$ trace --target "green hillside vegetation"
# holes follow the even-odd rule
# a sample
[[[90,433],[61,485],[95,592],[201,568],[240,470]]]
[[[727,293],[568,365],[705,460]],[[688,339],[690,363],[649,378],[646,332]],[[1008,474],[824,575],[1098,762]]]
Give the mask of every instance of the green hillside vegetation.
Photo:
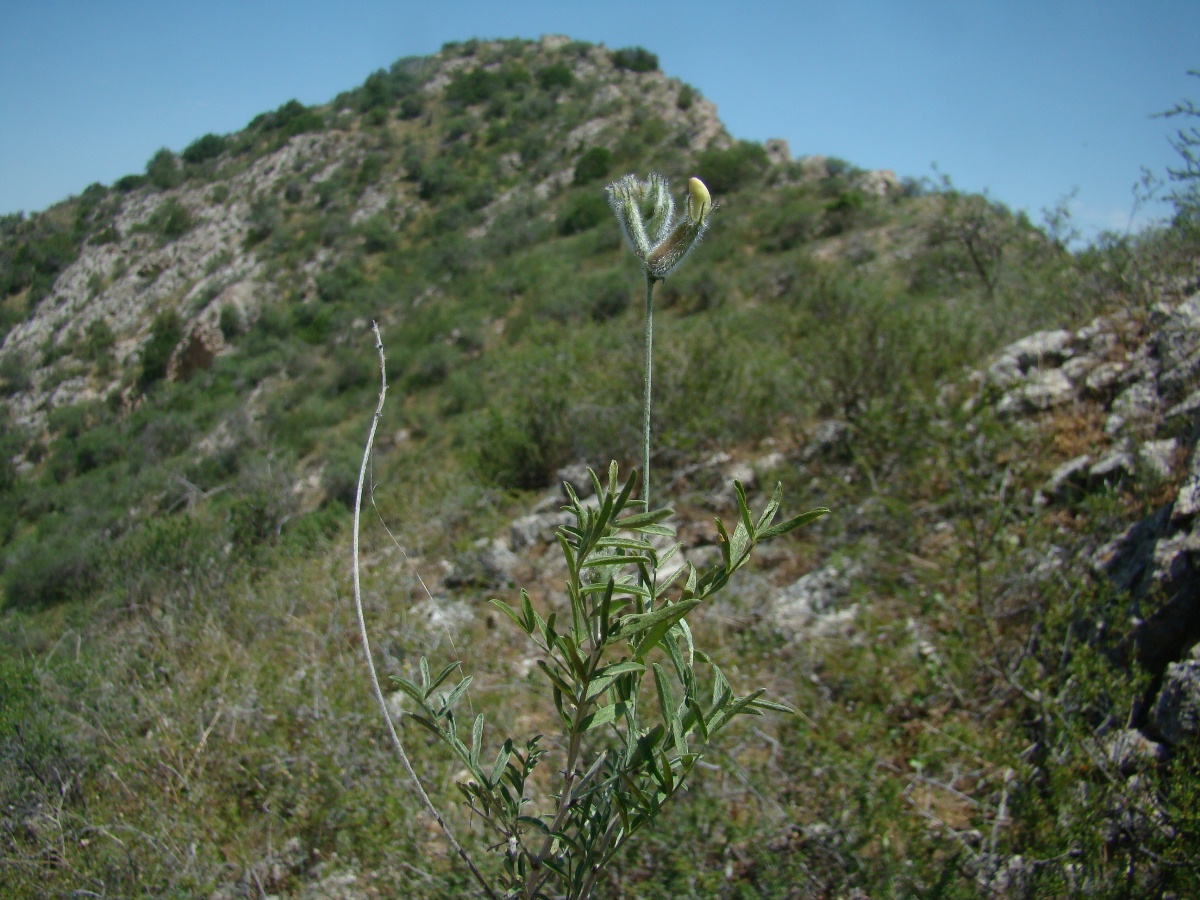
[[[449,44],[436,57],[402,60],[324,106],[287,103],[237,131],[155,154],[144,170],[35,214],[0,219],[0,337],[38,318],[58,279],[88,248],[120,247],[126,261],[79,289],[96,303],[135,267],[147,285],[166,276],[137,254],[167,253],[245,204],[240,243],[137,323],[101,320],[0,352],[0,892],[6,896],[295,897],[353,876],[345,896],[467,897],[473,887],[404,783],[367,692],[349,596],[349,509],[379,377],[369,323],[381,325],[392,387],[375,459],[364,553],[371,625],[384,671],[411,676],[418,655],[471,661],[471,707],[520,735],[546,726],[525,696],[528,649],[489,614],[486,600],[516,591],[479,568],[479,544],[531,509],[568,464],[639,463],[641,283],[604,198],[604,185],[628,172],[704,178],[719,206],[703,247],[658,289],[655,466],[682,522],[709,527],[722,484],[706,461],[725,451],[801,507],[830,506],[824,523],[781,540],[746,586],[692,625],[734,674],[802,712],[731,726],[686,797],[601,880],[600,897],[1185,896],[1200,891],[1196,746],[1145,775],[1159,812],[1147,814],[1096,757],[1094,736],[1103,723],[1125,719],[1146,678],[1111,658],[1129,625],[1125,598],[1075,564],[1048,574],[1035,564],[1050,551],[1070,561],[1156,508],[1172,485],[1139,482],[1056,508],[1032,501],[1051,471],[1101,434],[1103,421],[1086,405],[1044,414],[1038,428],[977,402],[969,375],[1016,338],[1120,310],[1144,319],[1157,296],[1194,282],[1197,242],[1185,207],[1176,225],[1070,252],[1058,235],[946,181],[883,182],[839,159],[782,159],[762,146],[702,130],[702,93],[663,75],[650,51],[519,40]],[[862,561],[849,591],[861,607],[854,638],[789,641],[761,615],[762,593],[830,561]],[[260,264],[255,304],[216,310],[224,351],[182,370],[179,347],[239,253]],[[466,841],[473,840],[451,762],[409,726],[410,753]],[[295,149],[267,191],[246,180],[267,157]],[[814,431],[832,419],[847,438],[810,454]],[[1007,894],[997,874],[1016,855],[1029,862]],[[153,213],[123,232],[119,216],[152,202]],[[31,413],[21,398],[73,391]]]

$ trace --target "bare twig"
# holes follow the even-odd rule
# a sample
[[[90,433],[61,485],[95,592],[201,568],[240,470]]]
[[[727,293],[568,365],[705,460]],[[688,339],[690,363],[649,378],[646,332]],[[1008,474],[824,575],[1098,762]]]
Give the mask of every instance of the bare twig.
[[[496,895],[457,839],[447,822],[429,798],[409,760],[387,706],[373,662],[364,616],[361,591],[359,541],[362,498],[366,474],[378,425],[382,415],[387,391],[386,369],[384,349],[378,323],[372,322],[379,362],[381,385],[377,405],[369,431],[358,476],[352,529],[353,587],[356,613],[363,650],[373,692],[400,760],[422,803],[442,829],[448,841],[467,867],[487,897],[496,900]]]

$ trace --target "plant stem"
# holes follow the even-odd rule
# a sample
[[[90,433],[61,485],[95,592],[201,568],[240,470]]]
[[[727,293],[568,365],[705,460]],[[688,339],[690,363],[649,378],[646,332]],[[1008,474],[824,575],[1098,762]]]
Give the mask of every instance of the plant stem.
[[[653,290],[656,279],[646,272],[646,289],[644,335],[644,382],[643,405],[642,454],[642,478],[641,495],[646,504],[645,509],[650,511],[650,450],[652,362],[653,324]]]

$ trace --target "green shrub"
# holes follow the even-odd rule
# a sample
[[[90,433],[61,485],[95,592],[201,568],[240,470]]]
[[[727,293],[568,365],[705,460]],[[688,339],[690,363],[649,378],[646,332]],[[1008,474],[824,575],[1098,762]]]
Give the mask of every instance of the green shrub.
[[[122,193],[128,193],[141,187],[147,183],[147,179],[145,175],[131,174],[118,179],[113,184],[114,189]]]
[[[698,155],[699,176],[714,194],[730,193],[750,183],[760,177],[770,164],[765,150],[761,145],[747,141],[741,141],[727,149],[707,149]]]
[[[147,224],[150,229],[157,232],[163,241],[168,242],[177,239],[187,233],[194,226],[195,221],[187,207],[172,197],[158,207],[152,215]]]
[[[552,92],[569,88],[574,84],[575,77],[571,69],[562,63],[555,63],[541,70],[538,74],[538,84],[544,90]]]
[[[655,71],[659,68],[658,56],[638,46],[614,51],[609,55],[613,65],[617,68],[641,73]]]
[[[172,353],[183,337],[183,322],[174,310],[167,310],[158,314],[153,321],[150,337],[142,351],[141,370],[138,384],[144,390],[165,377]]]
[[[609,216],[608,204],[599,192],[591,191],[577,194],[570,200],[559,224],[559,232],[563,235],[572,235],[592,229],[597,225],[608,220]]]
[[[167,190],[178,186],[183,181],[176,156],[169,149],[163,148],[156,152],[146,165],[146,177],[151,185],[161,190]]]
[[[41,538],[28,541],[17,550],[6,566],[4,574],[4,607],[11,609],[35,609],[73,599],[82,599],[95,586],[100,554],[96,536],[70,528],[55,529],[53,524],[62,517],[46,518],[38,525]],[[54,539],[46,539],[53,533]]]
[[[589,149],[582,155],[576,165],[574,173],[574,183],[579,186],[601,179],[609,173],[613,160],[611,151],[605,147],[597,146]]]
[[[187,146],[180,155],[184,162],[195,165],[217,157],[225,151],[228,141],[224,136],[208,133],[197,139]]]
[[[685,111],[689,110],[695,101],[695,91],[690,85],[684,84],[681,88],[677,97],[676,104],[679,109]]]

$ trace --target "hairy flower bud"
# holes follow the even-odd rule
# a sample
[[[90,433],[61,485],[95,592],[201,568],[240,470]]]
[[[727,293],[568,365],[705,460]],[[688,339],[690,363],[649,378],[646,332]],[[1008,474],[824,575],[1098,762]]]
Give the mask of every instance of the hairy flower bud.
[[[681,264],[707,229],[709,217],[714,207],[707,187],[697,178],[690,179],[686,214],[675,220],[675,210],[667,179],[653,172],[644,183],[632,175],[628,175],[607,187],[608,198],[628,243],[635,254],[643,261],[647,274],[654,279],[663,279]]]
[[[688,183],[689,192],[688,207],[688,215],[693,221],[698,223],[707,217],[712,208],[711,196],[705,184],[698,177],[691,177]]]

